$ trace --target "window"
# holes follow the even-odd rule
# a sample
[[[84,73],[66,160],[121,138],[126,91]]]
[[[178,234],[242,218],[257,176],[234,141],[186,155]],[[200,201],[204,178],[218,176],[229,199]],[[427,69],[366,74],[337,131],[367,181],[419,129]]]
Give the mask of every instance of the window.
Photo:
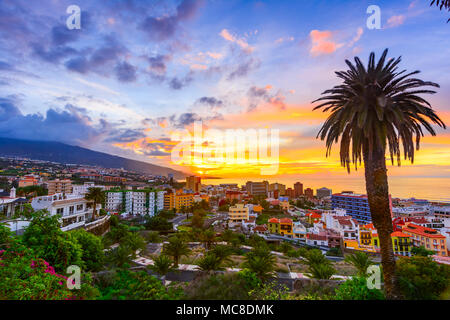
[[[74,212],[74,206],[70,206],[69,209],[69,214],[73,214]]]
[[[64,208],[57,208],[56,212],[57,214],[61,214],[62,215],[64,211]]]

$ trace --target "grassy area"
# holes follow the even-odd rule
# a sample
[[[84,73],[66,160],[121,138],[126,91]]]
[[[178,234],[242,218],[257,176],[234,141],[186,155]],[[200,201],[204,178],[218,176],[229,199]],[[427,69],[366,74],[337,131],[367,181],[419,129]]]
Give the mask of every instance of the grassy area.
[[[191,232],[192,230],[193,229],[189,226],[185,225],[182,225],[177,227],[178,231],[180,231]]]
[[[256,220],[256,224],[267,224],[268,219],[275,217],[279,219],[282,218],[292,218],[291,216],[282,212],[275,211],[274,213],[263,213],[258,216]]]

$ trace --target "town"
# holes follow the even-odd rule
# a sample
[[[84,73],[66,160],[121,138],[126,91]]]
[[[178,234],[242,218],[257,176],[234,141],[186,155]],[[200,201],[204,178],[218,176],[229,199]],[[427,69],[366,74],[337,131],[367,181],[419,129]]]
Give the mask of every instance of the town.
[[[166,258],[172,239],[183,239],[186,251],[174,255],[173,268],[165,271],[169,279],[167,284],[194,280],[204,270],[238,272],[246,267],[246,255],[262,243],[269,248],[274,259],[270,270],[260,272],[277,272],[279,281],[291,291],[295,290],[297,281],[308,281],[314,278],[344,281],[358,274],[349,257],[364,253],[364,257],[373,264],[380,263],[380,240],[371,219],[367,196],[346,190],[336,193],[325,187],[314,190],[298,182],[291,186],[265,181],[248,181],[245,185],[231,184],[204,185],[200,176],[187,176],[185,181],[175,181],[172,176],[152,176],[124,170],[78,165],[67,165],[35,160],[3,157],[0,161],[1,165],[0,223],[6,226],[17,236],[22,236],[33,221],[28,212],[44,212],[48,215],[57,217],[61,231],[69,233],[81,229],[101,237],[105,252],[112,252],[124,246],[121,242],[108,239],[119,225],[126,225],[143,242],[132,251],[125,252],[129,263],[119,263],[134,268],[151,268],[160,259]],[[397,258],[426,253],[437,264],[450,265],[449,248],[450,242],[450,204],[412,198],[402,199],[390,197],[393,231],[391,235],[393,252]],[[318,271],[300,261],[310,251],[323,256],[325,268]],[[176,268],[184,273],[172,273]],[[218,258],[211,263],[210,257]]]

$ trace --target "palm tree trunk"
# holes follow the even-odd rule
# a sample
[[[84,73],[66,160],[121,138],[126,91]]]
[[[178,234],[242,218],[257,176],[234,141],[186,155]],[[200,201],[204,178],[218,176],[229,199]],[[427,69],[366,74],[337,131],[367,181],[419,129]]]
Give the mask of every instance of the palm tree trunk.
[[[95,221],[96,211],[96,201],[95,200],[93,206],[94,204],[93,212],[93,218],[92,216],[93,221]]]
[[[368,199],[373,224],[377,230],[380,242],[381,253],[384,281],[384,286],[386,298],[392,300],[401,299],[401,294],[398,286],[396,274],[396,263],[392,244],[391,235],[393,229],[390,205],[385,154],[385,149],[375,148],[370,154],[366,145],[364,152],[365,176]]]

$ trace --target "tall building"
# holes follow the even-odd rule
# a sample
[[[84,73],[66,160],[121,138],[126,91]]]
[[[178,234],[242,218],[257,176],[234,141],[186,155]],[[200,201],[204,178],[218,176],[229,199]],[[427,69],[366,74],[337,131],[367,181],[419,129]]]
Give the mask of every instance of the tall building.
[[[180,211],[183,207],[187,208],[193,205],[194,201],[194,194],[190,193],[184,193],[180,191],[175,192],[177,193],[171,192],[169,192],[164,195],[164,209],[168,210],[172,210],[175,209],[176,211]]]
[[[332,190],[324,187],[322,188],[316,189],[316,195],[318,198],[322,198],[331,197],[332,193]]]
[[[40,179],[39,177],[32,175],[25,175],[19,179],[18,186],[19,187],[21,188],[22,187],[32,186],[39,185]]]
[[[278,191],[278,195],[281,196],[287,195],[286,194],[286,186],[283,184],[277,183],[273,183],[269,185],[269,191]]]
[[[164,209],[164,195],[165,191],[149,190],[138,190],[140,191],[125,190],[115,191],[106,191],[106,210],[113,212],[118,212],[136,215],[144,215],[148,214],[151,216]]]
[[[314,193],[313,189],[309,188],[306,188],[304,191],[304,195],[309,198],[313,198],[314,197]]]
[[[241,203],[238,203],[234,206],[230,206],[229,209],[228,217],[231,222],[241,222],[244,220],[248,220],[249,218],[249,207],[248,207]]]
[[[72,181],[68,179],[63,180],[55,179],[56,180],[51,180],[47,181],[48,196],[49,195],[55,194],[59,193],[70,194],[73,192],[72,184]]]
[[[267,196],[269,189],[269,185],[268,181],[256,182],[249,181],[246,183],[246,187],[247,193],[253,196],[255,196],[262,195]]]
[[[294,184],[294,187],[295,197],[299,197],[299,196],[303,195],[303,184],[299,182],[298,182]]]
[[[291,199],[295,198],[296,197],[295,194],[295,190],[291,188],[287,188],[286,191],[286,196],[287,196]]]
[[[333,194],[331,200],[333,209],[337,208],[346,209],[346,214],[352,217],[356,220],[365,224],[372,222],[371,214],[368,202],[367,195],[356,194],[352,193],[341,193],[337,194]],[[390,195],[388,199],[391,199]],[[392,209],[391,214],[392,216]]]
[[[190,176],[186,177],[186,188],[195,192],[199,192],[201,189],[201,178],[196,176]]]

